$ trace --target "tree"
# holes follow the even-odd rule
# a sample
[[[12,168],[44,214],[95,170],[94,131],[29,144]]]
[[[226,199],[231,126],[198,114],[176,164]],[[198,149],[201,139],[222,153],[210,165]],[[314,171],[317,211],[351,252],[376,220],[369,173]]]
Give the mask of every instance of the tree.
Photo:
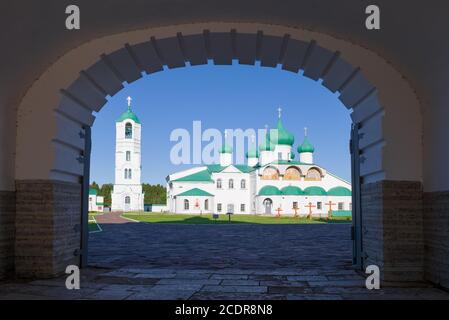
[[[110,207],[111,205],[112,200],[111,199],[111,195],[113,188],[113,184],[109,183],[107,184],[103,184],[100,190],[99,195],[104,197],[104,205]]]
[[[166,188],[159,184],[155,185],[145,184],[143,184],[143,191],[145,194],[144,199],[144,203],[149,204],[166,204]]]

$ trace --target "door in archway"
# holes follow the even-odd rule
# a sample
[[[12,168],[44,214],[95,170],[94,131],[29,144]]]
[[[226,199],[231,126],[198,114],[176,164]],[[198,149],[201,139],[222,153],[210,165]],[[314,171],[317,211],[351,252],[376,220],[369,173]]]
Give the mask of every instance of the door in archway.
[[[272,207],[273,203],[271,199],[267,198],[268,199],[265,199],[263,203],[264,205],[265,210],[265,214],[272,214]]]
[[[124,211],[130,211],[131,209],[131,200],[130,196],[126,196],[125,199]]]

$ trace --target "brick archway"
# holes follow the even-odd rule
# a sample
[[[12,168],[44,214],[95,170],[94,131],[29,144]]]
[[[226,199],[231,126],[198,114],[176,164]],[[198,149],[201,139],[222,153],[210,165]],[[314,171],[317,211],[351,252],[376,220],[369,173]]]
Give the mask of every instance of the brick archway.
[[[404,259],[409,260],[421,253],[410,250],[408,238],[397,242],[395,249],[387,245],[389,230],[397,231],[400,226],[396,219],[385,219],[389,209],[384,200],[386,190],[396,189],[407,200],[421,193],[422,147],[415,142],[421,140],[421,119],[419,104],[413,91],[404,79],[380,57],[365,49],[330,36],[292,28],[254,24],[202,24],[144,30],[102,38],[74,50],[63,57],[38,80],[23,100],[19,112],[16,171],[18,218],[16,222],[16,273],[24,275],[48,276],[61,272],[66,265],[75,261],[79,247],[80,177],[83,173],[83,163],[80,157],[84,150],[83,126],[91,126],[95,119],[94,112],[99,112],[106,102],[106,96],[112,96],[122,89],[124,81],[130,83],[139,79],[142,72],[155,73],[167,69],[205,64],[210,60],[219,65],[231,65],[234,59],[243,64],[253,65],[258,61],[262,67],[276,67],[280,65],[283,70],[297,73],[302,71],[305,76],[317,81],[333,92],[340,92],[339,98],[350,111],[353,122],[361,125],[359,146],[364,158],[361,164],[360,175],[363,179],[362,196],[366,205],[367,261],[384,267],[384,277],[388,279],[400,279],[403,263],[392,258],[405,248]],[[27,211],[26,203],[35,192],[50,198],[53,207],[42,205],[43,217],[42,224],[32,226],[37,229],[51,226],[47,233],[30,236],[30,230],[24,230],[31,217],[20,214]],[[41,138],[36,144],[36,133],[28,125],[37,121],[48,124],[39,134]],[[35,254],[36,242],[48,240],[48,250],[41,254]],[[412,280],[421,278],[422,266],[418,260],[412,267],[415,273]],[[396,125],[405,112],[412,119],[398,130]],[[402,204],[405,210],[417,210],[419,200]],[[36,100],[43,106],[41,112],[30,113]],[[34,144],[41,152],[36,165],[35,153],[29,147]],[[411,233],[418,238],[422,238],[418,223]],[[397,155],[409,160],[406,165],[398,166]]]

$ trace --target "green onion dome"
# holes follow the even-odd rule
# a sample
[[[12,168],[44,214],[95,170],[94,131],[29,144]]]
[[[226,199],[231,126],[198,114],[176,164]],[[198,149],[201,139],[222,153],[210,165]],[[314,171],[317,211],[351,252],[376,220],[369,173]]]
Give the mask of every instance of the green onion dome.
[[[130,108],[128,108],[128,110],[121,115],[117,121],[117,122],[121,122],[127,120],[133,120],[135,123],[140,124],[140,121],[136,115],[132,112]]]
[[[279,119],[277,125],[277,130],[273,130],[273,134],[271,135],[270,139],[273,144],[286,145],[292,146],[294,143],[294,135],[285,130],[282,123],[281,119]]]
[[[246,157],[249,158],[258,158],[259,156],[259,151],[255,148],[248,150],[247,154],[246,152]]]
[[[351,196],[352,194],[351,190],[350,190],[347,188],[340,186],[332,188],[326,193],[330,196]]]
[[[259,150],[262,151],[274,151],[275,147],[275,145],[271,143],[270,138],[270,132],[268,129],[264,140],[259,146]]]
[[[297,150],[298,152],[299,153],[313,153],[314,151],[314,146],[308,141],[307,137],[305,137],[303,142],[300,146],[299,145]]]

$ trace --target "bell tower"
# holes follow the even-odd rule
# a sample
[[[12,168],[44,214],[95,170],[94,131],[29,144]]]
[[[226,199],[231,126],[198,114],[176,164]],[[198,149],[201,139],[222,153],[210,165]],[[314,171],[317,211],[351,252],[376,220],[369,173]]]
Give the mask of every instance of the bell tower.
[[[115,164],[115,181],[112,196],[112,211],[143,211],[143,197],[141,181],[141,123],[137,116],[131,111],[131,105],[132,97],[127,97],[128,109],[120,117],[116,122],[116,141]]]

